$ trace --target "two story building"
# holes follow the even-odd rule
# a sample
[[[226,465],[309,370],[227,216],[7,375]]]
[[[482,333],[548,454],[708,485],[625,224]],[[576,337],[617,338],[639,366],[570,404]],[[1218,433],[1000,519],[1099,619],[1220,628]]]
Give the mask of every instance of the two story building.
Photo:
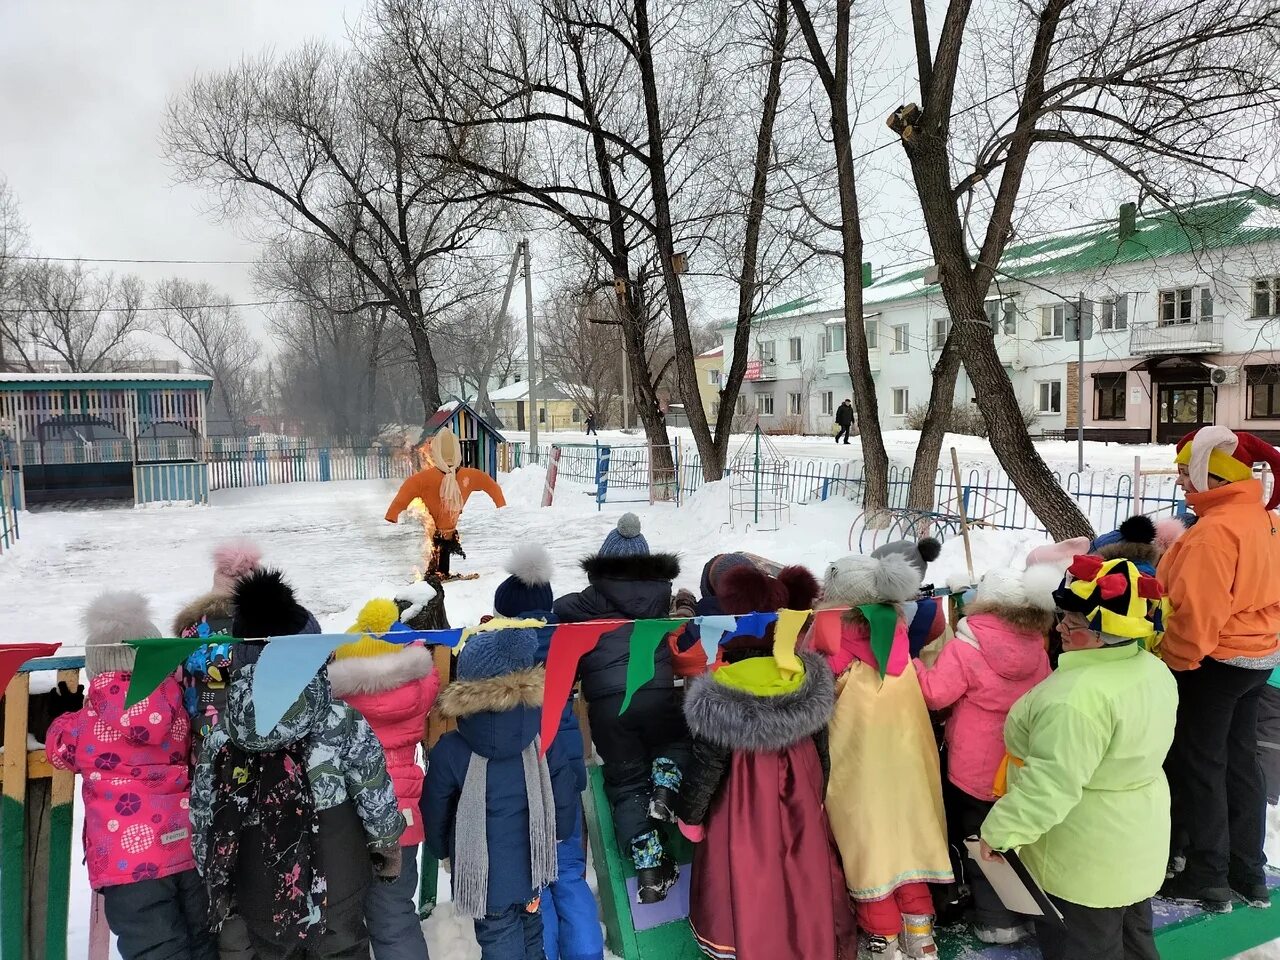
[[[1127,204],[1115,221],[1009,247],[985,307],[985,319],[1017,395],[1040,433],[1076,429],[1082,391],[1085,434],[1091,439],[1166,443],[1206,423],[1219,423],[1280,441],[1280,202],[1256,189],[1216,198],[1169,213],[1140,216]],[[825,433],[832,429],[835,407],[851,392],[844,352],[844,321],[840,301],[809,296],[758,314],[740,411],[755,413],[763,427],[780,432]],[[952,322],[931,270],[920,269],[877,279],[865,286],[864,315],[869,357],[884,427],[904,427],[912,410],[928,402],[933,366]],[[973,389],[962,371],[956,387],[956,404],[971,402]],[[1086,331],[1083,368],[1072,332],[1079,323]],[[732,327],[724,329],[726,365],[732,348]]]

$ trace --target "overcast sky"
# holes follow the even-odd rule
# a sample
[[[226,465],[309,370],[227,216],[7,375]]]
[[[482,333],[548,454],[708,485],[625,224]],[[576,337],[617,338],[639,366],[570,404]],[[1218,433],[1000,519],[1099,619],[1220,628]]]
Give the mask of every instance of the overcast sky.
[[[0,170],[19,199],[35,251],[45,256],[177,259],[254,259],[257,247],[239,236],[232,224],[218,223],[207,213],[207,199],[198,190],[176,184],[159,148],[159,129],[166,103],[197,72],[221,69],[268,47],[289,48],[313,37],[341,39],[362,5],[356,0],[207,0],[197,3],[145,0],[0,0]],[[107,268],[137,273],[150,280],[174,274],[211,281],[239,301],[254,300],[248,265],[121,266]]]

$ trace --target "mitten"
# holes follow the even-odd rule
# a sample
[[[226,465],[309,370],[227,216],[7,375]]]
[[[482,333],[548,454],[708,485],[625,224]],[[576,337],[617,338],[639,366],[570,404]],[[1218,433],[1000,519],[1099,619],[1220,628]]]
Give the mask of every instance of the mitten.
[[[370,848],[370,852],[375,876],[381,882],[389,883],[398,878],[401,870],[401,850],[399,845]]]
[[[696,612],[696,597],[687,589],[681,587],[677,592],[672,602],[671,611],[671,616],[677,618],[692,618]]]

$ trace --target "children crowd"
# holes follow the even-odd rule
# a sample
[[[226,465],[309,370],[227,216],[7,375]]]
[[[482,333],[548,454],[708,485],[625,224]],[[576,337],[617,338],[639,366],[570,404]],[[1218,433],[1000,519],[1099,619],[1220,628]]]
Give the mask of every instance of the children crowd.
[[[935,957],[934,926],[967,918],[980,941],[1003,945],[1035,936],[1046,959],[1154,960],[1153,896],[1217,911],[1270,905],[1263,849],[1266,803],[1280,795],[1280,777],[1262,775],[1277,740],[1272,672],[1280,663],[1280,533],[1253,466],[1280,467],[1277,449],[1250,435],[1208,426],[1179,443],[1177,461],[1192,518],[1155,524],[1138,516],[1097,541],[1070,541],[1033,550],[1023,570],[992,571],[966,596],[953,631],[925,583],[937,541],[901,542],[827,563],[821,583],[804,566],[778,568],[739,552],[706,561],[698,595],[673,589],[680,560],[652,549],[630,513],[582,565],[589,585],[556,599],[544,548],[518,547],[485,624],[466,638],[443,689],[429,648],[381,640],[403,613],[393,597],[370,600],[334,654],[272,729],[258,729],[250,688],[264,639],[321,631],[278,571],[265,568],[251,544],[217,549],[213,590],[178,614],[173,631],[206,642],[144,701],[125,709],[136,639],[162,636],[140,594],[104,593],[84,611],[87,693],[83,707],[54,721],[46,745],[51,764],[83,774],[86,866],[125,960],[425,959],[428,951],[415,905],[419,846],[449,865],[455,909],[473,920],[484,960],[601,960],[604,951],[596,901],[586,881],[581,809],[588,741],[598,756],[620,853],[634,870],[638,904],[662,902],[680,881],[680,856],[692,840],[688,923],[706,956],[739,960]],[[578,665],[589,742],[570,699],[547,749],[539,737],[546,661],[556,624],[670,618],[648,681],[627,702],[630,627],[608,629]],[[986,876],[1014,851],[1052,906],[1036,917],[1010,911]],[[729,631],[709,656],[693,617],[756,614],[758,628]],[[838,610],[809,620],[793,651],[783,636],[783,611]],[[451,726],[421,762],[417,750],[432,712]]]

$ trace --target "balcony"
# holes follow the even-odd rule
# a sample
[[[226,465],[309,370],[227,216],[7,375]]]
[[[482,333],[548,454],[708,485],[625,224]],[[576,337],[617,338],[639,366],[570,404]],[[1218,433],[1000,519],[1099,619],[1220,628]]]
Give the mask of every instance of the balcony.
[[[743,380],[750,382],[762,382],[775,381],[777,377],[777,365],[775,361],[761,360],[748,360]]]
[[[1217,353],[1223,350],[1223,323],[1219,321],[1200,321],[1181,323],[1134,323],[1131,329],[1130,352],[1134,355],[1177,353]]]

